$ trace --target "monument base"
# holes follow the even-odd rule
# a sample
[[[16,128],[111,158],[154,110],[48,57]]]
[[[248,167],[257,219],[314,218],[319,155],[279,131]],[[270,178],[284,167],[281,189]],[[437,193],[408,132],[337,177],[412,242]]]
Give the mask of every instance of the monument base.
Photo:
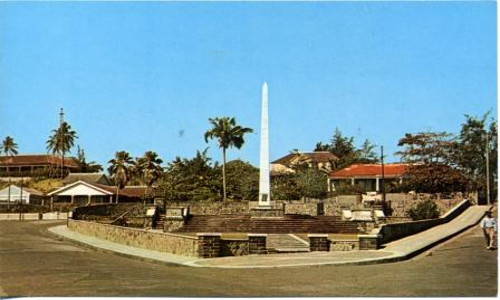
[[[250,214],[252,218],[280,218],[284,216],[284,210],[281,208],[274,208],[271,206],[258,206],[260,207],[251,208],[250,210]]]

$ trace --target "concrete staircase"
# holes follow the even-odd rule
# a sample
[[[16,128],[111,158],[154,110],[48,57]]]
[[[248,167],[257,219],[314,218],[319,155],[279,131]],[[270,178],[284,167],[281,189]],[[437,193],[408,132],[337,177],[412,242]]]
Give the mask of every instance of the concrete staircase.
[[[357,233],[358,226],[356,222],[342,221],[339,217],[331,216],[286,215],[280,218],[255,218],[248,215],[219,215],[215,216],[199,215],[188,217],[186,224],[176,232],[232,232],[288,234],[291,233]]]
[[[268,234],[266,241],[266,247],[270,253],[286,253],[305,252],[309,252],[309,243],[299,238],[292,234]]]

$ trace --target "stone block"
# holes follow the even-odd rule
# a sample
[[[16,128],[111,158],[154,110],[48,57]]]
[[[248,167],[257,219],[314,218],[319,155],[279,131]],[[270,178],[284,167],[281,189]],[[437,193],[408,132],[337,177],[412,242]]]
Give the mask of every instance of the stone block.
[[[251,216],[257,218],[280,217],[284,217],[284,209],[282,208],[251,208],[250,211]]]
[[[268,253],[266,245],[267,234],[248,234],[249,250],[249,254],[266,254]]]
[[[198,241],[198,257],[205,258],[210,258],[217,257],[221,256],[221,233],[197,233]]]
[[[331,241],[330,246],[330,251],[346,251],[359,250],[359,240],[353,240],[351,241]]]
[[[375,250],[379,248],[380,242],[382,236],[378,234],[369,234],[365,235],[358,235],[359,243],[359,249],[362,250]]]
[[[328,234],[309,234],[308,237],[309,238],[310,250],[311,252],[316,251],[329,251],[330,247],[330,242],[328,239]]]

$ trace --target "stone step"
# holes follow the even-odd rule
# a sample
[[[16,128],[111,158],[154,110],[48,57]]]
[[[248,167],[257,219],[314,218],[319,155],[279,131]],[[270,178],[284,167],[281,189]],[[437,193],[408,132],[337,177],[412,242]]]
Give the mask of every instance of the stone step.
[[[308,224],[307,226],[304,224],[209,224],[211,225],[203,224],[187,224],[178,231],[187,232],[200,232],[204,231],[217,232],[243,232],[266,233],[357,233],[357,224]]]
[[[302,252],[309,252],[309,243],[303,241],[297,237],[292,234],[268,234],[266,241],[266,247],[273,252],[283,253]]]

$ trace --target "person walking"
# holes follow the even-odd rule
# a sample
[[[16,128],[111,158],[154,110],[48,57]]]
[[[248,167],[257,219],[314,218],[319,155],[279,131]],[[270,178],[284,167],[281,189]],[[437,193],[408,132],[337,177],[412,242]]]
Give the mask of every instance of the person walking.
[[[492,213],[491,211],[487,211],[484,218],[482,220],[480,224],[486,239],[486,245],[487,243],[486,249],[490,249],[488,250],[494,249],[494,243],[495,235],[497,231],[497,224],[496,220],[492,217]]]

